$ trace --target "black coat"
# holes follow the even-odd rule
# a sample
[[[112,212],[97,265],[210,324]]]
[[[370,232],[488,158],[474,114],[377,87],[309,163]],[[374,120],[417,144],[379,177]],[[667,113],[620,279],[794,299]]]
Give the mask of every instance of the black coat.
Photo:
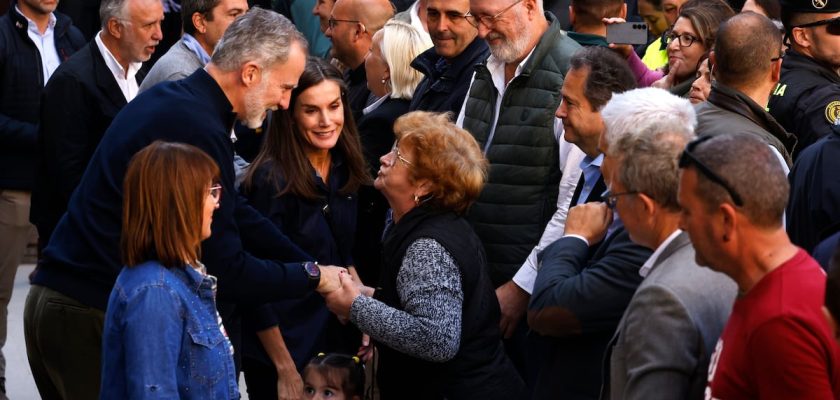
[[[8,13],[0,17],[0,189],[32,190],[35,180],[35,171],[37,159],[37,144],[39,114],[44,80],[41,55],[28,35],[28,21],[14,9],[13,3]],[[61,62],[65,61],[86,43],[81,32],[73,26],[69,18],[63,14],[55,13],[54,42]]]
[[[836,230],[835,224],[840,223],[840,181],[837,176],[840,166],[840,127],[832,126],[832,132],[801,152],[788,176],[790,184],[790,196],[786,212],[786,228],[792,242],[810,253],[818,243]]]
[[[441,72],[435,67],[443,58],[437,54],[434,48],[430,48],[415,58],[412,63],[412,67],[425,75],[424,79],[419,83],[413,95],[409,109],[411,111],[420,110],[438,112],[453,112],[452,120],[456,118],[464,102],[476,64],[483,62],[489,55],[489,48],[484,40],[477,38],[457,56],[450,60],[450,64]]]
[[[30,220],[35,224],[44,243],[51,234],[61,217],[67,209],[67,205],[103,135],[116,115],[126,105],[126,100],[97,46],[94,39],[57,69],[46,86],[42,103],[40,133],[38,145],[40,157],[33,194]],[[139,83],[144,74],[139,73],[135,76]]]

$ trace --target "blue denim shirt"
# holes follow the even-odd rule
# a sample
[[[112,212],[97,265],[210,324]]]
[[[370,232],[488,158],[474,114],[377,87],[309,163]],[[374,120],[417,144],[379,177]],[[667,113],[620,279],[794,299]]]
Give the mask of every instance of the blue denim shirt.
[[[221,330],[215,306],[215,278],[201,273],[192,268],[167,268],[154,260],[129,268],[123,268],[110,295],[106,313],[103,340],[101,399],[144,399],[148,398],[213,399],[238,399],[239,395],[230,343]]]

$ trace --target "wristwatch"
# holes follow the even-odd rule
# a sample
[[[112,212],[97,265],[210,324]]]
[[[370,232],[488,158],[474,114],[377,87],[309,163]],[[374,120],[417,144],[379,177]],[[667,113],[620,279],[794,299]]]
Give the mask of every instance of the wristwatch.
[[[308,277],[308,285],[309,289],[316,289],[320,282],[321,276],[320,269],[317,262],[303,262],[302,265],[304,271]]]

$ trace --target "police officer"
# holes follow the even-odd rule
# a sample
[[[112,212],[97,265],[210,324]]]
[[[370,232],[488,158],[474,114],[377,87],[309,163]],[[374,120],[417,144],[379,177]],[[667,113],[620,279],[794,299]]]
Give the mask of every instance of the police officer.
[[[781,0],[782,12],[782,19],[789,47],[783,61],[780,80],[773,92],[769,104],[769,111],[784,128],[797,136],[798,142],[794,158],[806,147],[831,131],[831,125],[840,124],[840,76],[837,72],[840,67],[840,0]]]

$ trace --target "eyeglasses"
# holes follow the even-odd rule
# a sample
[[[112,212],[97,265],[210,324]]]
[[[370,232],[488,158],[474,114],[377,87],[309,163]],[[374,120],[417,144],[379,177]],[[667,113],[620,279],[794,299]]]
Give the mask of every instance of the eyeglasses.
[[[522,2],[524,0],[518,0],[512,4],[496,14],[492,16],[480,16],[472,15],[469,11],[465,16],[466,20],[472,25],[477,28],[482,24],[489,29],[492,27],[501,16],[503,14],[512,8],[516,5]]]
[[[739,207],[743,206],[742,198],[738,194],[725,180],[696,158],[692,152],[702,143],[712,138],[714,136],[709,135],[705,136],[702,136],[689,143],[681,155],[678,164],[679,168],[685,168],[690,165],[694,165],[698,170],[710,180],[724,188],[732,199],[735,205]]]
[[[208,189],[210,195],[215,199],[213,200],[219,201],[222,191],[222,186],[217,184],[212,186]]]
[[[447,19],[453,23],[458,23],[464,20],[469,21],[470,16],[469,11],[463,14],[453,11],[447,11],[442,14],[437,10],[428,10],[426,18],[428,22],[435,23],[441,19],[441,15],[445,15],[446,19]]]
[[[336,28],[338,22],[355,23],[361,23],[361,21],[357,20],[353,20],[335,19],[331,17],[330,17],[327,22],[328,28],[331,29],[335,29],[335,26]]]
[[[680,47],[689,47],[696,42],[700,42],[700,39],[693,36],[685,33],[681,34],[677,34],[673,32],[669,32],[665,37],[666,39],[666,43],[669,44],[678,38]]]
[[[827,19],[804,24],[795,26],[792,28],[805,28],[826,25],[826,29],[829,34],[834,35],[840,35],[840,17],[836,17]]]
[[[399,141],[395,141],[393,146],[389,154],[392,153],[396,156],[396,158],[407,166],[413,166],[412,162],[402,156],[399,149],[398,145]],[[393,162],[390,164],[393,166]]]
[[[601,200],[611,209],[615,209],[616,205],[617,205],[618,197],[628,195],[633,195],[639,193],[636,191],[630,191],[619,193],[612,193],[610,188],[601,194]]]

